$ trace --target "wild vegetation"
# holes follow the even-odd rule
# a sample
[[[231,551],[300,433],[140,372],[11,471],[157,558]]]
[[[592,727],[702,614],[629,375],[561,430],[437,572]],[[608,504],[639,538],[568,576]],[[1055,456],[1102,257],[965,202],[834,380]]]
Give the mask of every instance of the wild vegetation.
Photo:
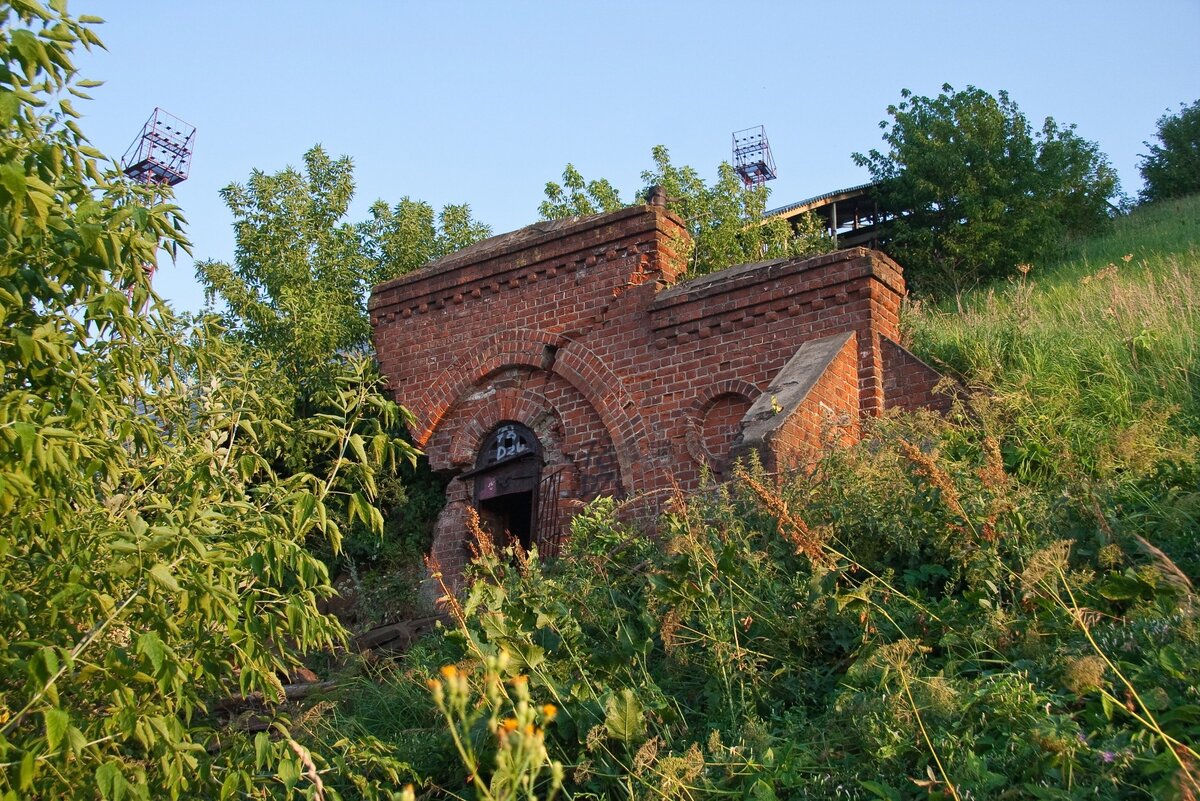
[[[1174,114],[1166,113],[1157,121],[1156,144],[1145,143],[1149,150],[1148,154],[1143,155],[1139,168],[1145,183],[1141,198],[1146,202],[1189,196],[1200,192],[1200,99],[1189,105],[1184,105]]]
[[[879,184],[880,205],[890,216],[887,251],[905,266],[910,287],[925,294],[956,292],[1005,276],[1016,264],[1058,258],[1065,239],[1098,231],[1112,216],[1119,191],[1116,173],[1096,144],[1078,136],[1073,126],[1061,126],[1048,116],[1037,131],[1005,91],[995,96],[973,86],[958,91],[946,83],[937,97],[920,96],[904,89],[901,102],[887,108],[891,121],[881,123],[886,148],[852,156]]]
[[[732,481],[672,500],[653,533],[630,529],[616,500],[599,498],[574,519],[565,557],[545,564],[534,553],[500,552],[478,526],[470,594],[444,598],[453,622],[396,661],[347,656],[343,626],[321,608],[332,592],[328,566],[350,544],[369,551],[386,525],[378,504],[408,478],[397,469],[416,455],[398,434],[405,414],[385,397],[364,351],[361,282],[396,273],[486,234],[464,207],[376,204],[367,223],[347,225],[338,206],[353,188],[349,162],[310,150],[303,173],[258,174],[225,194],[239,226],[237,263],[201,267],[211,291],[229,304],[227,316],[180,319],[153,293],[147,267],[189,245],[168,190],[130,185],[85,140],[70,98],[87,94],[70,61],[77,48],[99,46],[90,18],[68,16],[61,2],[0,5],[0,242],[0,767],[0,798],[553,798],[1192,798],[1200,791],[1200,633],[1194,583],[1200,572],[1200,333],[1200,196],[1146,206],[1094,236],[1068,241],[1065,261],[1024,263],[951,305],[912,304],[904,316],[907,344],[958,382],[952,415],[890,415],[873,422],[859,446],[829,450],[811,472],[776,476],[745,463]],[[646,181],[662,185],[706,243],[694,263],[770,248],[768,231],[746,230],[747,198],[727,182],[712,188],[658,150]],[[568,173],[544,215],[606,208],[609,189]],[[306,661],[335,680],[327,693],[288,703],[281,684]],[[253,714],[230,718],[228,701],[259,701]],[[305,293],[327,281],[320,305]]]
[[[803,215],[791,223],[779,218],[764,219],[769,191],[766,186],[747,188],[729,163],[719,164],[717,180],[708,185],[694,167],[673,165],[666,147],[659,145],[652,149],[653,168],[642,172],[643,186],[634,197],[634,203],[645,203],[651,186],[659,186],[666,195],[667,207],[683,220],[692,240],[684,246],[688,277],[703,275],[736,264],[752,263],[782,257],[812,255],[833,250],[833,240],[813,215]],[[564,183],[548,182],[545,188],[546,200],[539,206],[539,213],[545,220],[613,211],[626,205],[613,185],[605,179],[586,181],[573,165],[567,164],[562,177]]]
[[[0,360],[0,588],[0,798],[163,798],[250,795],[267,786],[292,789],[305,773],[315,778],[314,759],[278,720],[272,735],[240,750],[211,714],[218,699],[257,693],[278,700],[281,683],[306,655],[328,652],[346,637],[341,625],[319,608],[332,592],[325,566],[306,546],[317,539],[338,550],[342,531],[329,509],[346,508],[348,521],[381,532],[375,477],[416,454],[388,432],[402,415],[362,357],[330,360],[317,416],[297,416],[287,388],[213,319],[181,320],[153,293],[149,275],[161,254],[189,247],[169,191],[132,185],[86,143],[71,98],[88,96],[70,61],[77,48],[99,46],[88,17],[68,17],[63,4],[12,3],[0,7],[4,136],[0,141]],[[313,463],[284,472],[276,468],[296,440],[306,442]],[[367,745],[353,744],[335,752],[346,764],[375,759]]]
[[[361,359],[372,381],[379,379],[369,361],[372,353],[366,299],[371,287],[488,236],[491,229],[473,219],[468,205],[446,205],[437,216],[428,204],[406,197],[392,207],[380,200],[371,206],[368,219],[354,224],[347,217],[356,186],[350,157],[331,158],[319,145],[305,153],[303,171],[289,167],[272,174],[254,171],[245,184],[231,183],[221,193],[233,217],[236,245],[234,263],[206,260],[197,263],[197,274],[227,340],[237,343],[296,418],[308,421],[333,412],[324,401],[340,377],[335,365]],[[371,597],[381,592],[413,595],[434,517],[440,507],[443,485],[420,463],[399,462],[375,475],[376,502],[384,522],[383,538],[351,505],[353,495],[330,498],[330,510],[343,535],[337,549],[315,540],[309,545],[333,571],[344,593],[362,599],[359,609],[372,609]],[[297,432],[271,465],[283,475],[325,468],[326,444]],[[381,422],[381,430],[395,438],[407,438],[403,415]],[[400,607],[393,601],[392,615],[414,608],[411,600]],[[379,622],[376,613],[363,622]]]

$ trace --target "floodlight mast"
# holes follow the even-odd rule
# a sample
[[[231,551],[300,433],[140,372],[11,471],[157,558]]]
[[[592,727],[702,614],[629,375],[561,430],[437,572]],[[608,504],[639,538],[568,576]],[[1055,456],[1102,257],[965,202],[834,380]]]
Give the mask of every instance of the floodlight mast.
[[[196,132],[194,127],[156,106],[156,108],[122,158],[121,163],[124,174],[136,181],[148,184],[174,186],[186,180],[189,174]]]
[[[734,169],[747,188],[758,187],[777,177],[776,168],[764,127],[762,125],[734,132],[732,136]]]
[[[132,180],[153,187],[175,186],[186,180],[189,175],[196,133],[196,128],[156,106],[153,112],[121,159],[122,172]],[[155,264],[146,264],[147,275],[153,277]]]

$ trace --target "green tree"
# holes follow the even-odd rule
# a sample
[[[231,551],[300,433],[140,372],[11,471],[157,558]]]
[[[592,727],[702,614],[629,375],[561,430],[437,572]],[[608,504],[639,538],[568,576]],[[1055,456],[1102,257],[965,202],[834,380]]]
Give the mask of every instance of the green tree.
[[[719,165],[717,182],[708,185],[693,167],[673,165],[666,147],[660,145],[652,149],[653,168],[642,172],[643,186],[634,202],[645,202],[650,186],[660,186],[667,195],[668,208],[683,219],[692,237],[692,248],[688,258],[688,275],[701,275],[735,265],[788,256],[800,256],[829,251],[833,242],[811,218],[806,218],[798,229],[793,229],[786,220],[764,217],[769,190],[765,187],[747,188],[727,162]],[[547,198],[538,209],[543,218],[550,219],[611,211],[622,206],[618,193],[607,180],[586,182],[572,165],[568,165],[562,177],[567,191],[554,182],[548,183],[546,189]]]
[[[587,182],[573,165],[568,163],[564,169],[561,185],[552,181],[547,183],[544,190],[547,199],[539,205],[539,213],[543,219],[558,219],[575,216],[584,216],[618,210],[626,205],[619,197],[619,193],[607,179],[603,179]]]
[[[318,602],[332,593],[325,568],[303,545],[313,535],[339,542],[340,532],[325,510],[334,496],[348,498],[351,515],[378,530],[383,522],[371,503],[377,471],[413,452],[381,429],[400,410],[381,396],[363,361],[347,366],[324,400],[328,416],[300,422],[303,435],[324,443],[329,469],[280,477],[269,468],[285,437],[294,436],[297,423],[238,344],[222,337],[210,319],[184,327],[152,292],[146,267],[188,245],[169,190],[130,185],[85,139],[68,95],[86,97],[71,60],[77,49],[101,46],[89,17],[71,18],[62,2],[24,2],[0,4],[0,118],[5,130],[0,145],[0,509],[0,799],[229,797],[312,788],[301,753],[326,770],[330,764],[293,741],[285,724],[252,745],[234,732],[217,733],[208,711],[214,699],[256,691],[278,699],[280,680],[306,652],[328,648],[345,637],[336,620],[319,612]],[[395,774],[395,765],[375,759],[372,764]]]
[[[234,336],[250,345],[261,360],[276,365],[296,390],[303,410],[313,394],[328,388],[328,363],[370,349],[370,326],[365,304],[372,286],[488,236],[491,229],[473,219],[468,205],[446,205],[436,220],[429,204],[405,197],[393,209],[381,200],[371,206],[369,220],[355,225],[346,219],[355,189],[352,160],[346,156],[333,159],[318,144],[305,153],[303,172],[290,167],[271,175],[255,169],[245,184],[230,184],[221,193],[234,218],[236,247],[234,263],[209,260],[197,263],[197,273],[210,303],[220,300],[224,305],[223,317]]]
[[[996,97],[972,86],[960,91],[947,84],[937,97],[916,96],[904,89],[902,102],[887,109],[892,122],[881,122],[887,150],[852,154],[856,163],[869,169],[874,180],[880,182],[881,203],[892,216],[888,249],[903,264],[912,285],[926,291],[961,291],[971,285],[1001,276],[1018,264],[1046,258],[1060,248],[1065,237],[1092,231],[1107,221],[1119,189],[1116,174],[1095,144],[1079,137],[1072,126],[1062,127],[1049,117],[1037,133],[1005,91]]]
[[[491,235],[491,227],[474,219],[468,204],[452,204],[444,206],[436,216],[430,204],[406,196],[392,208],[380,199],[371,206],[368,219],[357,226],[363,252],[368,261],[368,281],[373,285],[412,271],[433,260],[466,247]]]
[[[236,249],[234,262],[202,261],[196,269],[210,302],[224,301],[222,318],[233,339],[247,346],[247,356],[262,373],[275,375],[264,383],[290,404],[298,421],[331,412],[324,404],[342,368],[371,350],[366,300],[371,287],[488,236],[491,229],[473,219],[468,205],[446,205],[437,217],[429,204],[406,197],[393,207],[377,200],[365,222],[353,223],[347,219],[355,188],[352,162],[346,155],[333,159],[318,145],[305,153],[303,171],[289,167],[271,175],[256,169],[245,184],[230,184],[221,193],[234,217]],[[380,503],[389,524],[386,538],[355,520],[344,495],[332,500],[330,511],[346,530],[344,558],[357,565],[399,559],[394,568],[405,575],[419,558],[442,487],[425,469],[415,470],[402,466],[379,477]],[[326,443],[303,434],[307,427],[302,423],[272,466],[285,473],[311,471],[321,464]],[[399,437],[405,434],[401,419],[394,417],[383,429]],[[311,545],[333,566],[334,554],[315,540]]]
[[[341,354],[365,351],[370,331],[364,302],[369,288],[369,262],[363,253],[355,226],[344,220],[354,193],[353,166],[349,157],[331,158],[317,145],[304,154],[304,172],[289,167],[273,175],[255,170],[246,184],[230,184],[221,193],[234,218],[236,247],[234,264],[210,260],[198,262],[195,268],[210,303],[221,300],[225,307],[223,316],[232,333],[250,346],[259,358],[274,363],[304,401],[327,387],[325,366]]]
[[[1156,136],[1160,144],[1143,143],[1149,148],[1149,154],[1141,157],[1139,169],[1146,184],[1140,196],[1144,202],[1148,202],[1200,193],[1200,99],[1189,105],[1181,105],[1179,111],[1173,114],[1166,114],[1158,120]]]

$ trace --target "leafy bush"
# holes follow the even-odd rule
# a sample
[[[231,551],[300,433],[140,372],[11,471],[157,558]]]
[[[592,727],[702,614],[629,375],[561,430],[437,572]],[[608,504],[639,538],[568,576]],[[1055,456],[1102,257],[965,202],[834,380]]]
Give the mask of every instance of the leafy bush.
[[[747,188],[728,163],[719,164],[717,180],[709,185],[693,167],[673,165],[666,147],[659,145],[652,149],[654,168],[642,171],[643,188],[634,202],[645,202],[650,188],[657,185],[665,192],[668,208],[682,219],[692,240],[679,253],[686,263],[686,277],[695,277],[737,265],[784,257],[815,255],[834,249],[832,239],[813,215],[803,215],[793,224],[781,218],[764,219],[769,190],[766,186]],[[544,220],[614,211],[626,205],[615,188],[605,179],[587,182],[572,164],[568,164],[563,173],[563,185],[549,181],[545,189],[547,199],[538,208]]]
[[[1139,169],[1145,182],[1141,197],[1144,202],[1150,202],[1200,193],[1200,99],[1189,105],[1183,105],[1175,114],[1165,114],[1158,120],[1156,136],[1160,144],[1145,143],[1150,152],[1142,157]]]
[[[537,794],[551,791],[550,763],[562,762],[564,790],[586,796],[685,798],[711,794],[800,798],[1066,798],[1186,797],[1197,788],[1195,739],[1200,733],[1194,670],[1200,647],[1191,586],[1174,561],[1117,518],[1098,530],[1090,507],[1016,478],[1002,453],[1018,430],[983,399],[956,423],[921,417],[883,420],[862,445],[827,455],[815,473],[782,482],[751,467],[730,484],[679,501],[661,523],[662,541],[631,536],[610,500],[597,502],[575,521],[568,557],[543,566],[534,554],[496,553],[478,531],[477,581],[457,615],[459,627],[441,647],[465,693],[485,694],[495,676],[526,677],[529,696],[551,700],[557,713],[542,735],[547,754],[525,774]],[[425,774],[430,785],[461,794],[460,775],[441,766]],[[498,740],[494,729],[469,728],[478,755]],[[489,758],[475,756],[476,784],[492,782]]]
[[[904,266],[910,286],[923,293],[959,292],[1005,275],[1017,265],[1055,255],[1065,237],[1093,232],[1108,220],[1119,189],[1116,173],[1094,143],[1077,136],[1073,126],[1061,127],[1050,117],[1037,132],[1005,92],[996,97],[973,86],[957,91],[947,83],[937,97],[916,96],[904,89],[902,102],[887,109],[892,123],[882,122],[887,150],[852,154],[856,163],[869,169],[873,180],[880,182],[881,205],[890,216],[887,250]]]

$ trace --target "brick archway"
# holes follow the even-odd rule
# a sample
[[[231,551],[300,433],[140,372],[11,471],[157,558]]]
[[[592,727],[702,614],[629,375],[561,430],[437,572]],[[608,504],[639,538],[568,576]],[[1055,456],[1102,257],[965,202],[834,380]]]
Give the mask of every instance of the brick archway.
[[[518,329],[500,332],[488,338],[444,369],[432,384],[429,394],[409,407],[415,418],[412,434],[417,445],[423,448],[446,413],[472,386],[488,375],[509,366],[521,366],[531,368],[542,368],[549,348],[556,349],[565,341],[563,337],[547,332],[528,329]]]
[[[607,432],[616,452],[622,487],[630,492],[642,489],[647,479],[647,462],[643,446],[648,440],[645,422],[623,383],[595,353],[580,343],[550,332],[527,329],[499,332],[485,340],[478,349],[462,357],[440,374],[429,397],[411,409],[416,419],[413,428],[414,439],[420,448],[426,444],[446,414],[488,376],[509,367],[520,367],[551,372],[569,382],[595,410]],[[495,419],[519,419],[510,414]]]
[[[454,435],[449,448],[449,457],[452,467],[469,467],[473,464],[479,444],[485,435],[493,429],[498,421],[512,420],[533,429],[538,419],[545,415],[551,415],[561,426],[561,416],[538,394],[529,390],[507,389],[497,390]]]
[[[762,392],[753,384],[739,379],[730,379],[717,382],[696,393],[690,404],[685,439],[685,447],[688,454],[696,463],[715,471],[722,467],[723,455],[714,453],[706,441],[705,423],[714,406],[724,399],[736,400],[740,405],[748,409],[750,405]]]

